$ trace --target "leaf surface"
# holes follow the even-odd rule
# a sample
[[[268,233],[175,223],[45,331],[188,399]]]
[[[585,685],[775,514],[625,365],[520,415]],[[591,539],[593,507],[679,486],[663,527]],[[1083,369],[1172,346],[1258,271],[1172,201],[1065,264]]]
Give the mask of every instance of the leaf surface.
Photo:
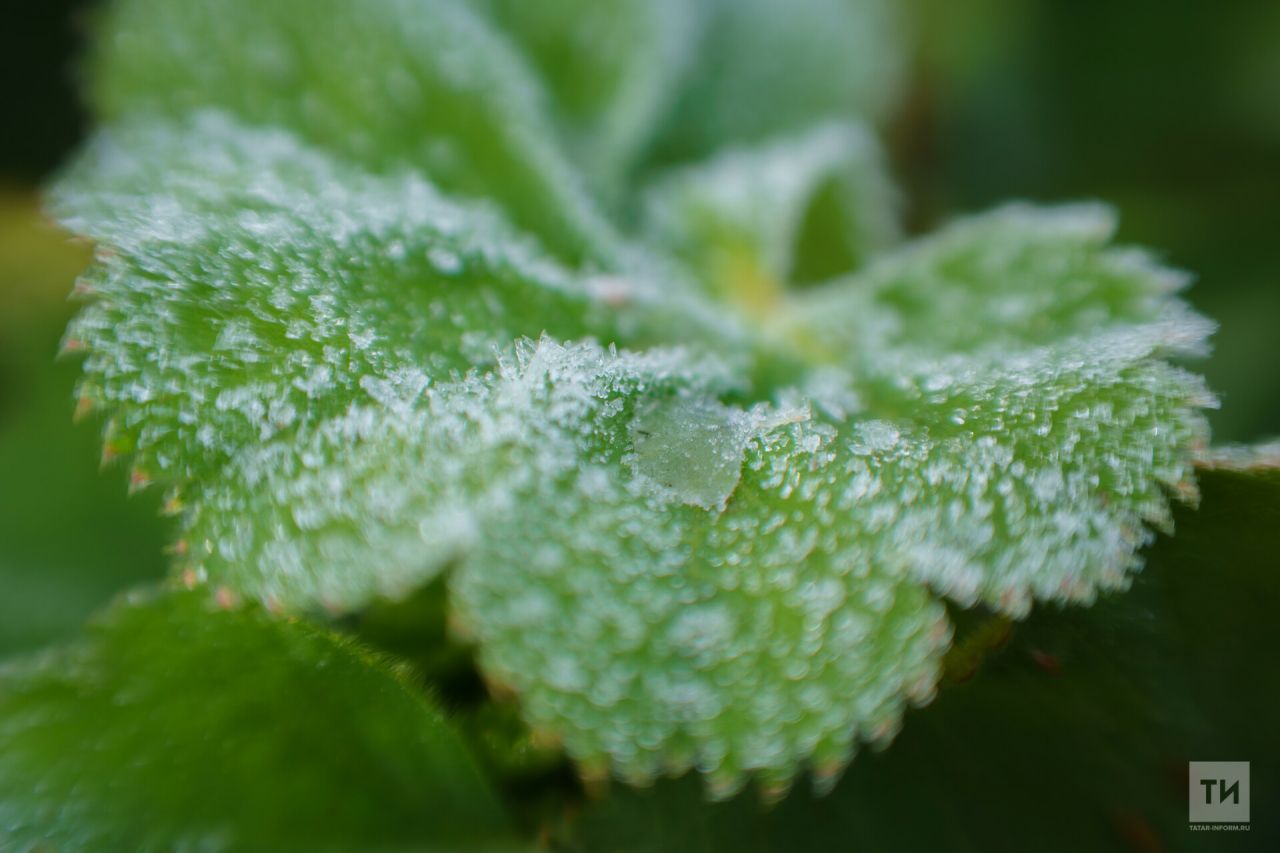
[[[549,495],[516,492],[520,509],[489,530],[454,582],[461,614],[479,639],[481,660],[490,672],[519,691],[532,722],[563,734],[568,750],[593,774],[610,767],[639,784],[695,765],[707,775],[712,796],[731,795],[756,771],[775,797],[785,792],[800,762],[810,761],[821,784],[832,784],[863,740],[884,743],[897,731],[905,702],[931,699],[950,632],[942,607],[848,523],[844,472],[832,445],[836,432],[828,425],[807,422],[807,413],[740,412],[694,398],[673,398],[639,410],[631,422],[635,451],[624,444],[564,474]],[[629,480],[608,459],[620,451],[637,475]]]
[[[699,29],[699,4],[673,0],[547,0],[533,4],[519,0],[477,0],[501,29],[511,37],[538,70],[551,96],[552,110],[580,167],[611,200],[618,201],[626,178],[648,146],[669,109],[691,61]]]
[[[875,482],[866,504],[881,505],[885,535],[924,580],[966,605],[978,599],[1009,613],[1024,614],[1034,598],[1089,602],[1098,590],[1122,587],[1138,564],[1133,552],[1151,539],[1144,525],[1167,526],[1169,496],[1194,499],[1193,454],[1208,442],[1202,409],[1217,404],[1200,379],[1165,360],[1202,354],[1212,326],[1171,295],[1184,279],[1137,252],[1107,245],[1115,223],[1107,210],[1095,206],[1042,209],[1014,206],[969,219],[882,257],[854,276],[797,295],[780,327],[798,348],[849,373],[850,408],[876,417],[854,426],[855,441],[866,448]]]
[[[384,179],[345,167],[284,133],[249,130],[220,114],[203,113],[182,124],[125,127],[100,139],[65,181],[53,202],[69,225],[110,245],[80,285],[92,298],[68,334],[68,348],[87,351],[82,404],[109,412],[106,454],[131,456],[134,483],[162,482],[175,488],[173,506],[188,513],[179,564],[221,583],[232,572],[241,591],[288,606],[356,607],[377,592],[401,594],[429,577],[458,547],[455,539],[474,524],[436,540],[426,530],[428,516],[466,518],[469,505],[432,465],[459,448],[447,443],[449,417],[456,433],[485,405],[483,386],[500,383],[499,357],[523,337],[550,333],[570,339],[592,334],[642,341],[678,333],[690,319],[679,298],[644,290],[645,281],[596,280],[562,268],[487,212],[453,203],[410,174]],[[503,428],[521,440],[535,434],[538,409],[511,414]],[[633,299],[651,306],[622,314],[616,306]],[[401,533],[382,538],[377,519]],[[503,471],[525,459],[514,454]]]
[[[1035,601],[1082,602],[1128,583],[1152,528],[1168,525],[1170,499],[1195,497],[1190,464],[1206,438],[1200,410],[1213,402],[1197,378],[1168,362],[1200,351],[1210,328],[1173,295],[1181,279],[1141,254],[1109,245],[1114,223],[1102,207],[1005,208],[888,252],[888,190],[871,147],[848,122],[869,113],[895,63],[880,2],[708,3],[693,68],[648,68],[649,28],[680,27],[672,7],[625,5],[606,43],[635,49],[574,54],[599,79],[555,78],[549,58],[581,37],[551,25],[571,9],[399,2],[160,5],[126,0],[110,15],[99,55],[98,106],[111,121],[57,188],[53,205],[65,223],[103,245],[80,290],[95,294],[66,342],[87,354],[82,400],[108,413],[107,454],[131,457],[134,483],[164,482],[183,521],[175,568],[188,583],[206,582],[288,612],[359,610],[381,596],[402,599],[452,565],[451,594],[488,674],[521,692],[529,719],[558,734],[590,774],[614,771],[638,781],[696,765],[723,796],[755,773],[776,796],[805,765],[829,786],[861,742],[885,743],[907,705],[932,698],[951,631],[936,594],[1021,617]],[[699,160],[658,185],[648,231],[622,238],[563,151],[598,145],[597,181],[637,165],[666,99],[673,105],[648,163]],[[751,274],[769,285],[754,305]],[[745,258],[746,278],[722,258]]]
[[[561,150],[540,83],[510,43],[462,0],[374,0],[354,6],[339,0],[269,2],[204,0],[176,5],[156,0],[121,0],[110,7],[92,64],[92,102],[109,122],[133,115],[181,116],[193,109],[220,107],[248,124],[292,130],[307,142],[378,172],[413,167],[450,192],[491,199],[566,259],[607,261],[619,250],[617,235],[595,208],[580,177]]]
[[[659,783],[651,791],[616,789],[567,826],[562,836],[569,849],[600,851],[821,851],[834,843],[891,851],[1018,849],[1132,851],[1135,847],[1187,851],[1240,849],[1242,837],[1236,833],[1191,831],[1187,824],[1187,761],[1250,760],[1254,817],[1248,847],[1267,850],[1278,836],[1256,810],[1275,795],[1278,747],[1275,728],[1259,724],[1276,704],[1275,683],[1257,653],[1270,642],[1270,616],[1280,604],[1280,581],[1274,569],[1280,488],[1274,448],[1219,454],[1201,472],[1203,505],[1176,511],[1177,537],[1162,537],[1148,553],[1149,565],[1129,593],[1107,597],[1091,608],[1039,610],[966,682],[949,686],[931,707],[910,713],[903,733],[892,749],[857,761],[831,795],[819,799],[800,792],[767,811],[748,793],[728,803],[707,804],[691,779]]]
[[[679,168],[660,178],[649,194],[647,221],[654,240],[698,271],[710,291],[760,313],[773,310],[785,284],[813,283],[852,271],[897,237],[895,192],[886,179],[879,149],[864,127],[850,123],[830,123],[762,146],[730,150],[705,163]]]
[[[703,16],[695,61],[655,150],[659,162],[699,160],[726,146],[756,143],[804,129],[822,121],[877,118],[894,102],[903,65],[898,16],[893,5],[883,0],[793,0],[784,4],[763,0],[701,0],[695,4]]]
[[[0,833],[6,845],[52,844],[63,850],[256,849],[465,849],[467,844],[494,850],[506,831],[506,819],[461,742],[437,709],[401,682],[383,663],[354,646],[301,623],[272,620],[256,608],[222,610],[204,590],[137,599],[113,606],[82,642],[3,666],[0,675]]]

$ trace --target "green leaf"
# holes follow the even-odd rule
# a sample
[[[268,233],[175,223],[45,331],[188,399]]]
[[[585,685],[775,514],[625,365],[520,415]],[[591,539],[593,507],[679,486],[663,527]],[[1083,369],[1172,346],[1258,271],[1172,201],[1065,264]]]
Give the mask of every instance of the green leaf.
[[[831,426],[806,422],[807,412],[735,411],[700,397],[679,396],[640,405],[631,423],[635,444],[616,438],[604,460],[597,457],[512,498],[520,510],[488,528],[453,582],[462,621],[474,630],[485,669],[519,692],[532,723],[563,734],[567,749],[592,776],[613,769],[637,784],[696,766],[706,775],[712,796],[732,795],[756,771],[776,797],[785,792],[800,763],[810,761],[821,783],[832,784],[863,740],[885,743],[896,733],[905,701],[930,700],[950,633],[943,608],[893,564],[881,561],[844,512],[847,492]],[[620,474],[609,455],[635,470],[633,479]]]
[[[1280,605],[1280,578],[1274,570],[1280,515],[1280,482],[1274,448],[1219,454],[1201,471],[1202,507],[1177,511],[1178,537],[1159,540],[1133,590],[1086,609],[1045,609],[1034,614],[970,681],[946,689],[931,707],[910,714],[904,732],[892,749],[856,762],[832,794],[822,799],[800,792],[767,811],[748,795],[720,805],[705,803],[693,779],[660,783],[651,791],[616,790],[564,826],[561,842],[572,851],[820,851],[839,845],[888,851],[1009,849],[1129,851],[1136,849],[1239,850],[1242,838],[1234,833],[1192,832],[1187,825],[1187,762],[1191,760],[1250,760],[1254,816],[1249,849],[1274,847],[1278,831],[1258,816],[1259,805],[1274,795],[1280,745],[1275,727],[1264,724],[1275,705],[1274,686],[1257,655],[1271,643],[1271,616]]]
[[[1116,214],[1101,204],[1080,204],[1046,208],[1012,203],[982,215],[965,218],[878,261],[858,276],[804,293],[790,306],[796,331],[816,356],[858,365],[905,350],[910,355],[934,356],[965,353],[994,355],[1071,340],[1108,327],[1155,322],[1182,306],[1173,296],[1189,282],[1186,274],[1160,266],[1143,250],[1109,245],[1116,230]],[[1201,352],[1206,331],[1200,324],[1185,323],[1187,340],[1178,348]]]
[[[1199,408],[1209,401],[1198,379],[1158,360],[1169,339],[1157,331],[1146,341],[1136,333],[1098,336],[1029,357],[1011,357],[1001,364],[962,362],[936,363],[900,373],[896,389],[904,394],[896,418],[862,423],[858,428],[873,483],[864,511],[882,513],[878,526],[890,551],[899,554],[917,576],[965,606],[978,600],[1011,615],[1025,615],[1033,599],[1090,603],[1098,590],[1123,588],[1140,562],[1134,551],[1152,538],[1144,524],[1167,527],[1169,492],[1188,500],[1195,498],[1190,449],[1204,445],[1208,432]]]
[[[1217,405],[1199,378],[1166,363],[1167,357],[1200,354],[1212,326],[1169,295],[1183,278],[1150,262],[1142,253],[1106,246],[1114,224],[1110,213],[1098,207],[1045,210],[1011,207],[965,221],[880,260],[853,278],[799,295],[780,327],[800,349],[849,371],[856,404],[875,419],[856,424],[854,441],[863,446],[871,482],[864,512],[879,512],[884,548],[899,555],[919,577],[966,606],[980,600],[1011,615],[1025,614],[1033,598],[1090,602],[1098,590],[1122,588],[1139,561],[1133,554],[1151,535],[1144,525],[1168,526],[1168,493],[1193,500],[1192,454],[1208,442],[1202,407]]]
[[[470,843],[492,844],[503,839],[507,821],[462,744],[436,709],[401,683],[385,664],[350,644],[301,623],[272,620],[256,608],[222,610],[203,590],[140,598],[113,607],[82,642],[0,668],[0,835],[8,847],[47,843],[64,850],[255,849],[292,850],[391,849],[463,849]]]
[[[1088,344],[960,377],[956,389],[933,387],[909,427],[878,419],[840,426],[808,412],[734,411],[694,399],[639,408],[631,423],[634,485],[581,465],[558,492],[516,496],[524,511],[484,537],[455,581],[461,609],[480,641],[482,663],[521,692],[533,722],[564,733],[568,749],[590,769],[611,763],[627,778],[640,781],[695,765],[708,774],[714,795],[732,793],[755,770],[773,793],[783,789],[806,756],[824,780],[835,779],[861,737],[881,742],[896,731],[902,696],[930,699],[937,679],[937,662],[949,633],[941,611],[908,581],[915,577],[969,605],[979,599],[1013,615],[1025,615],[1033,599],[1092,601],[1098,590],[1124,587],[1140,562],[1133,552],[1150,538],[1141,523],[1169,521],[1162,486],[1190,488],[1189,451],[1204,432],[1195,408],[1199,384],[1158,361],[1143,341],[1108,342],[1100,336]],[[639,505],[635,490],[656,482],[669,501]],[[1124,436],[1149,430],[1156,435],[1122,458]],[[952,422],[962,405],[967,421]]]
[[[896,237],[895,194],[885,175],[880,149],[864,127],[847,123],[826,125],[761,147],[731,150],[704,164],[678,169],[660,179],[650,194],[647,219],[654,240],[697,270],[710,291],[762,314],[776,309],[784,282],[809,283],[852,271]]]
[[[566,273],[491,217],[446,201],[418,178],[368,178],[296,143],[288,134],[248,130],[219,115],[207,114],[177,125],[135,126],[101,138],[55,196],[54,206],[72,228],[107,242],[110,247],[80,286],[94,298],[69,332],[71,347],[91,346],[83,395],[93,404],[109,404],[117,415],[107,445],[117,452],[136,451],[142,476],[186,480],[207,473],[243,446],[290,436],[301,424],[345,412],[352,398],[381,383],[399,386],[460,372],[488,362],[517,335],[553,331],[575,337],[594,325],[587,320],[594,307],[585,282]]]
[[[110,121],[141,114],[180,116],[194,109],[220,107],[250,124],[290,129],[309,142],[379,172],[419,169],[448,191],[491,199],[567,259],[609,260],[619,250],[616,234],[595,209],[581,180],[560,149],[539,82],[511,46],[463,2],[452,0],[374,0],[354,6],[339,0],[229,0],[197,0],[176,5],[160,0],[121,0],[109,6],[92,64],[92,100],[100,115]]]
[[[562,127],[575,162],[613,199],[623,188],[622,181],[649,144],[659,122],[671,106],[678,83],[690,62],[697,34],[698,4],[675,0],[551,0],[534,3],[517,0],[476,0],[521,48],[540,73],[552,98],[553,113]]]
[[[377,595],[403,596],[476,546],[522,508],[521,488],[532,492],[527,499],[551,508],[559,495],[548,485],[583,461],[596,443],[613,442],[611,434],[638,396],[681,387],[702,387],[708,376],[681,351],[615,355],[590,344],[563,346],[546,339],[537,344],[523,342],[495,369],[452,382],[374,385],[346,411],[284,441],[247,448],[216,476],[206,480],[187,517],[186,539],[179,567],[198,579],[225,585],[291,610],[322,604],[338,612],[363,605]]]
[[[352,611],[381,597],[404,598],[446,568],[460,619],[475,635],[486,674],[517,689],[530,721],[559,735],[589,775],[615,771],[636,781],[697,765],[720,796],[757,775],[774,796],[806,765],[829,786],[861,742],[883,743],[897,731],[904,705],[932,697],[950,630],[935,592],[1022,616],[1034,600],[1083,601],[1126,583],[1151,525],[1167,523],[1169,494],[1193,497],[1189,463],[1205,436],[1199,409],[1212,402],[1199,381],[1165,360],[1199,348],[1209,328],[1170,295],[1177,279],[1134,252],[1109,248],[1110,216],[1096,208],[1002,210],[883,256],[848,278],[794,293],[781,288],[857,266],[892,218],[872,200],[887,193],[847,118],[864,110],[867,78],[852,67],[885,54],[848,52],[846,40],[880,4],[716,5],[700,62],[681,101],[689,145],[773,141],[671,178],[664,247],[622,251],[571,215],[581,188],[569,173],[530,71],[476,15],[451,2],[374,4],[366,8],[195,4],[179,12],[129,0],[116,12],[114,40],[102,49],[102,101],[116,118],[54,193],[59,216],[104,246],[82,289],[96,293],[67,340],[88,353],[82,397],[111,415],[106,451],[132,457],[134,482],[164,481],[184,519],[175,568],[189,584],[207,582],[286,611]],[[712,282],[726,232],[778,286],[756,307],[737,279],[700,294],[671,249]],[[530,53],[545,49],[530,30],[500,15]],[[396,74],[408,74],[421,95],[396,105]],[[218,62],[186,62],[199,43],[219,46]],[[798,147],[777,140],[834,121]],[[444,194],[491,195],[497,211]],[[799,50],[797,63],[759,63],[775,52]]]
[[[68,332],[71,348],[88,350],[81,398],[110,412],[107,454],[132,454],[133,481],[175,484],[174,509],[190,508],[179,563],[219,582],[232,572],[241,591],[292,606],[324,601],[340,608],[358,605],[377,592],[401,594],[425,580],[457,550],[460,528],[439,540],[426,533],[426,517],[465,514],[467,505],[433,466],[460,448],[436,422],[446,415],[465,421],[471,407],[486,405],[481,387],[499,381],[498,358],[518,337],[549,331],[571,339],[593,331],[641,340],[681,329],[690,316],[628,281],[607,283],[609,300],[599,298],[601,283],[560,268],[490,215],[446,201],[420,179],[366,177],[298,144],[286,134],[247,130],[219,115],[205,113],[183,124],[123,128],[99,139],[55,194],[55,205],[73,228],[108,241],[111,247],[80,285],[93,299]],[[537,410],[513,414],[503,429],[519,432]],[[649,301],[652,307],[620,316],[618,300]],[[417,483],[417,489],[386,491],[388,480]],[[384,519],[385,537],[369,523]]]
[[[783,4],[767,0],[700,0],[702,36],[696,51],[697,61],[689,73],[656,151],[659,161],[700,159],[725,146],[755,142],[801,130],[821,121],[878,117],[894,102],[904,62],[895,7],[885,0],[792,0]]]

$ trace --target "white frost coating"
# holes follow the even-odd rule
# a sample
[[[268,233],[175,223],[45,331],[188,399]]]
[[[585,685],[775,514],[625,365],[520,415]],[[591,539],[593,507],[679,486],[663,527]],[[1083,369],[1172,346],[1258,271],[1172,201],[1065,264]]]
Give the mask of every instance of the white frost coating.
[[[996,358],[1027,345],[1039,345],[1076,334],[1088,334],[1125,322],[1146,323],[1175,305],[1169,294],[1186,283],[1186,276],[1158,265],[1146,253],[1106,245],[1115,229],[1115,214],[1104,205],[1088,204],[1050,208],[1013,204],[957,222],[877,261],[857,275],[799,295],[777,326],[809,339],[811,348],[837,358],[902,348],[931,353],[987,352]]]
[[[1168,529],[1168,493],[1193,498],[1192,450],[1207,443],[1208,428],[1198,409],[1215,404],[1199,379],[1157,360],[1164,351],[1195,337],[1194,327],[1175,321],[1173,335],[1162,321],[1142,327],[1116,330],[1024,352],[998,362],[958,356],[932,361],[912,357],[884,358],[868,376],[881,400],[904,413],[900,421],[863,421],[853,428],[847,472],[850,489],[842,508],[870,519],[883,548],[897,552],[916,575],[965,605],[981,601],[1014,615],[1025,615],[1033,598],[1090,602],[1098,591],[1126,587],[1130,571],[1141,565],[1136,551],[1152,538],[1145,525]]]
[[[217,581],[227,581],[278,606],[303,606],[316,600],[342,609],[355,606],[375,595],[402,596],[473,545],[478,534],[512,514],[529,511],[513,495],[574,467],[595,452],[619,459],[626,447],[596,444],[595,432],[608,424],[625,436],[626,404],[639,389],[709,392],[717,387],[717,365],[697,362],[682,350],[653,350],[643,354],[611,353],[591,344],[561,345],[546,339],[520,343],[491,370],[458,381],[430,384],[421,372],[405,371],[387,380],[362,379],[366,402],[303,430],[291,442],[272,442],[240,452],[224,472],[207,483],[188,520],[191,567]],[[611,475],[602,468],[588,468],[583,483],[607,491]]]
[[[853,436],[849,446],[853,454],[862,456],[888,452],[896,446],[901,436],[899,429],[889,422],[876,420],[862,422],[856,425]]]
[[[349,400],[409,369],[437,379],[487,366],[517,337],[552,333],[560,337],[650,338],[705,323],[731,338],[736,331],[635,274],[627,278],[626,313],[602,296],[588,279],[562,267],[486,208],[449,201],[416,175],[369,176],[301,144],[290,133],[245,128],[223,114],[204,112],[182,122],[124,126],[99,136],[56,194],[53,206],[69,226],[111,244],[113,252],[86,277],[97,297],[77,319],[69,335],[92,343],[82,393],[101,406],[138,402],[135,388],[149,389],[146,405],[119,408],[114,428],[127,437],[149,479],[186,479],[205,466],[224,464],[241,446],[283,436],[302,422],[341,412]]]
[[[809,757],[822,784],[831,784],[862,740],[883,740],[897,730],[905,698],[928,701],[950,633],[943,610],[837,508],[846,486],[833,427],[777,414],[747,441],[734,495],[719,512],[646,498],[652,487],[625,478],[567,471],[553,481],[542,480],[518,496],[524,511],[491,528],[454,579],[461,614],[480,641],[484,666],[519,691],[533,721],[562,731],[569,752],[592,767],[607,762],[634,783],[694,766],[707,773],[714,796],[730,796],[753,770],[771,785],[786,784],[798,762]],[[679,401],[664,428],[697,429],[724,422],[724,411]],[[531,595],[552,596],[556,619],[531,621],[523,604]],[[566,654],[579,666],[574,683],[542,675],[557,670]]]

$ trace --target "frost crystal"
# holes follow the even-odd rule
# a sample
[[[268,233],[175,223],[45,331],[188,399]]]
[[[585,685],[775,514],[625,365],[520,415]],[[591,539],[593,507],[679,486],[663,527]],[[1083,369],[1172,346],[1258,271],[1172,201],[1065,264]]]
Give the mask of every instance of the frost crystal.
[[[283,611],[346,611],[410,592],[449,566],[453,603],[489,676],[519,691],[529,720],[560,735],[587,772],[617,771],[636,783],[696,766],[722,796],[754,774],[776,795],[804,765],[829,786],[861,742],[884,743],[897,731],[905,704],[931,698],[951,632],[939,595],[1021,616],[1037,601],[1082,602],[1126,584],[1152,528],[1170,525],[1168,497],[1195,498],[1190,463],[1207,436],[1200,410],[1214,402],[1199,379],[1166,360],[1202,352],[1210,327],[1176,298],[1183,279],[1137,251],[1109,246],[1114,217],[1100,206],[1002,208],[896,249],[891,190],[860,114],[875,109],[898,62],[884,50],[889,5],[875,0],[675,3],[473,0],[365,3],[119,0],[106,22],[94,100],[108,123],[56,187],[51,205],[64,224],[102,244],[78,290],[90,299],[68,334],[68,348],[87,353],[79,409],[106,413],[106,456],[128,456],[136,483],[164,484],[183,523],[174,568],[189,583],[210,582]],[[647,190],[634,187],[636,172],[661,174]]]
[[[635,474],[686,503],[709,509],[723,506],[739,481],[743,455],[750,433],[743,415],[714,402],[677,398],[672,400],[655,400],[642,407],[631,424]]]

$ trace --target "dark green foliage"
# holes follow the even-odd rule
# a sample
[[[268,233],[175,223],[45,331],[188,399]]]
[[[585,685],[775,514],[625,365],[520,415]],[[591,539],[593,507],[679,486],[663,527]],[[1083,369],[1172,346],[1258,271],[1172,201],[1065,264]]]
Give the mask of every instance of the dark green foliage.
[[[87,639],[0,669],[0,822],[7,844],[48,843],[67,850],[280,849],[454,849],[462,843],[501,840],[506,821],[463,745],[438,710],[366,651],[302,623],[271,618],[255,606],[237,607],[200,590],[138,597],[116,604],[91,627]]]

